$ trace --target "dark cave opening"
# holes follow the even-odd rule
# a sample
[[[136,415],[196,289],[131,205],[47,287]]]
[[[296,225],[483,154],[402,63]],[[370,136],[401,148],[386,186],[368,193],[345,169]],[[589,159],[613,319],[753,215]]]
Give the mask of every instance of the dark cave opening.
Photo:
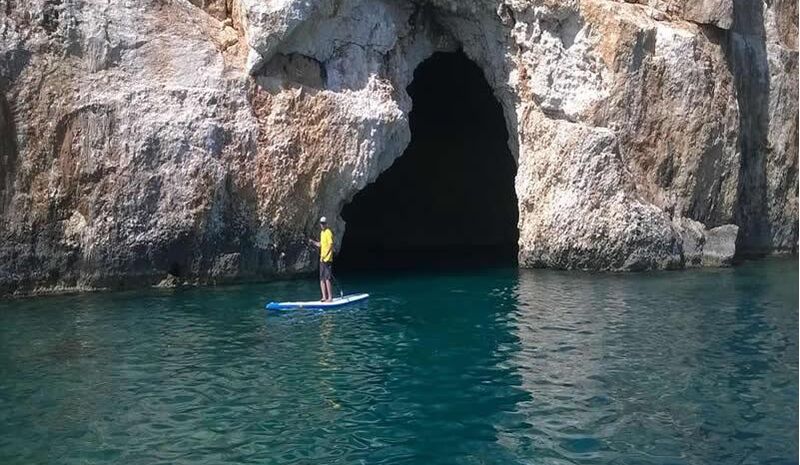
[[[342,215],[347,224],[340,253],[336,260],[338,270],[395,269],[492,266],[515,266],[517,262],[518,218],[517,201],[514,186],[516,163],[508,147],[508,135],[502,110],[480,68],[462,52],[434,54],[418,66],[408,92],[414,102],[410,116],[411,140],[403,155],[373,183],[360,192],[344,207]]]

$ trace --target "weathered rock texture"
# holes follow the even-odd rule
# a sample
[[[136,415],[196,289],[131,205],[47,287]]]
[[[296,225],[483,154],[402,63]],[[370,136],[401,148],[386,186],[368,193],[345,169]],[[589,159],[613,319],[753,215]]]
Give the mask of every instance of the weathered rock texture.
[[[797,175],[797,2],[793,0],[458,0],[140,0],[133,2],[85,0],[0,0],[0,294],[157,284],[168,275],[193,282],[263,279],[310,270],[314,259],[302,243],[321,213],[333,218],[338,232],[346,228],[338,214],[348,200],[401,155],[410,138],[408,117],[412,102],[405,91],[418,64],[435,52],[461,49],[482,68],[504,110],[511,149],[518,162],[516,189],[519,203],[520,265],[601,270],[636,270],[724,264],[737,252],[796,251],[798,238]]]

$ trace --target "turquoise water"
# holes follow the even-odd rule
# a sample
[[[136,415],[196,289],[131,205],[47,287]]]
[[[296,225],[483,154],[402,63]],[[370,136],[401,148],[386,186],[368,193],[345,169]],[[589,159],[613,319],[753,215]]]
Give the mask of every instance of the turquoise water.
[[[446,274],[350,276],[343,280],[354,289],[375,295],[365,306],[323,312],[266,313],[261,308],[265,300],[316,297],[317,284],[310,281],[183,291],[152,291],[20,300],[0,303],[0,463],[5,464],[384,464],[737,464],[798,463],[798,266],[795,260],[753,262],[734,269],[614,275],[506,270]]]

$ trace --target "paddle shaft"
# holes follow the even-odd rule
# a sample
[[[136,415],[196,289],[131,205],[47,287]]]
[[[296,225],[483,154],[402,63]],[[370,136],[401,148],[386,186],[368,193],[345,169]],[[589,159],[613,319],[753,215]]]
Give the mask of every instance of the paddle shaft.
[[[332,271],[331,273],[332,280],[334,284],[338,289],[341,298],[342,297],[344,296],[344,292],[342,287],[338,281]]]

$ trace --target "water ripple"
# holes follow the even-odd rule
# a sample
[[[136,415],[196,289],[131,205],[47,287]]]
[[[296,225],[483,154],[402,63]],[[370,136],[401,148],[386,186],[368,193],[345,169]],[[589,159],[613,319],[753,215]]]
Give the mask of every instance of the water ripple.
[[[797,263],[764,262],[729,270],[623,275],[498,271],[447,276],[353,277],[350,281],[375,295],[367,305],[327,312],[265,313],[260,307],[267,298],[283,299],[316,292],[313,283],[294,282],[177,292],[161,291],[23,300],[0,304],[0,463],[258,464],[614,464],[797,463]]]

